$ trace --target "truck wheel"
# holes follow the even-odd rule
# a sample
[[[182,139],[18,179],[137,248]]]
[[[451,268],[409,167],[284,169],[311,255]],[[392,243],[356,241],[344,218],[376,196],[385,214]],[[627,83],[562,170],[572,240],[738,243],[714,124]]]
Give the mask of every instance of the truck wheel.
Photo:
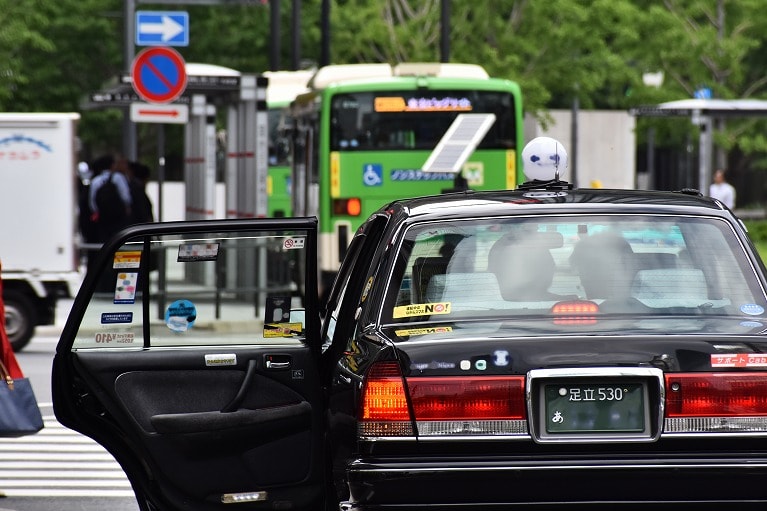
[[[35,323],[34,318],[34,310],[30,301],[24,294],[11,290],[4,290],[3,295],[3,299],[5,310],[6,331],[14,352],[20,352],[30,341],[33,335]]]

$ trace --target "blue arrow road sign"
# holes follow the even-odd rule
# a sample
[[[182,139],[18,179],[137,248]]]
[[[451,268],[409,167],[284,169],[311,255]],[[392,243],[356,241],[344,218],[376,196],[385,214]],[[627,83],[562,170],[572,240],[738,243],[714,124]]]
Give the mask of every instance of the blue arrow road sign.
[[[179,11],[136,11],[136,45],[143,46],[189,46],[189,17],[187,12]]]

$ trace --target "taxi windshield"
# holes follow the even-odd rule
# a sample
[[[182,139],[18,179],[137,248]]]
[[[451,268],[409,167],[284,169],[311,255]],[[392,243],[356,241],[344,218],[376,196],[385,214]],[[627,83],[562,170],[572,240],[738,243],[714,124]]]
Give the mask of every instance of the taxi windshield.
[[[722,219],[653,215],[621,215],[495,218],[411,225],[400,245],[396,266],[381,319],[383,323],[456,320],[483,317],[501,318],[561,315],[677,315],[704,314],[745,317],[764,316],[767,300],[743,246],[728,223]]]

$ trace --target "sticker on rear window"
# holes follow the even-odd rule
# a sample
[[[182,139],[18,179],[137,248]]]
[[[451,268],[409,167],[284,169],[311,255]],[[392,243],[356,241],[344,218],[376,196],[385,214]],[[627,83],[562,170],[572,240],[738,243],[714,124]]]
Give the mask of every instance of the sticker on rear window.
[[[115,288],[114,303],[117,304],[131,304],[135,303],[136,288],[138,277],[138,273],[130,272],[122,272],[117,275]]]
[[[395,333],[398,336],[406,336],[423,335],[439,333],[445,333],[452,332],[452,327],[433,327],[429,328],[425,328],[407,329],[396,330]]]
[[[191,301],[181,299],[174,302],[170,305],[166,311],[165,318],[165,322],[169,329],[175,332],[185,332],[193,327],[197,318],[197,311],[195,306]]]
[[[393,318],[399,318],[437,314],[450,314],[451,310],[451,302],[442,302],[438,303],[417,304],[393,307]]]
[[[302,332],[303,324],[299,322],[292,323],[275,323],[265,324],[263,334],[264,338],[287,337],[291,337]]]
[[[141,251],[119,251],[114,254],[113,263],[113,268],[116,269],[139,268],[141,257]]]
[[[133,312],[113,312],[108,313],[101,313],[101,323],[104,324],[129,323],[132,323],[133,319]]]
[[[767,354],[745,353],[736,353],[732,354],[711,354],[711,367],[767,367]]]
[[[301,237],[293,237],[287,238],[283,241],[283,247],[285,250],[300,249],[304,248],[305,244],[305,238]]]
[[[182,262],[213,261],[217,259],[219,251],[219,243],[196,243],[194,244],[186,244],[179,246],[177,261]]]
[[[764,313],[764,308],[757,304],[745,304],[740,307],[741,312],[748,315],[760,315]]]
[[[134,334],[130,332],[120,333],[113,332],[111,333],[96,333],[94,337],[94,341],[98,344],[132,344],[134,341]]]

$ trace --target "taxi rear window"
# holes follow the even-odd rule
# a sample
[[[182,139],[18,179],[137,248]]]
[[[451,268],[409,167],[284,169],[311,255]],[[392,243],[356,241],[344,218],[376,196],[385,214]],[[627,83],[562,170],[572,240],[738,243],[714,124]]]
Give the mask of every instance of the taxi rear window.
[[[452,221],[411,226],[403,240],[387,303],[382,312],[382,322],[446,321],[482,317],[513,317],[551,314],[557,304],[579,305],[594,313],[643,315],[670,314],[762,315],[767,304],[752,265],[730,224],[718,218],[675,217],[659,215],[587,216],[574,216]]]

